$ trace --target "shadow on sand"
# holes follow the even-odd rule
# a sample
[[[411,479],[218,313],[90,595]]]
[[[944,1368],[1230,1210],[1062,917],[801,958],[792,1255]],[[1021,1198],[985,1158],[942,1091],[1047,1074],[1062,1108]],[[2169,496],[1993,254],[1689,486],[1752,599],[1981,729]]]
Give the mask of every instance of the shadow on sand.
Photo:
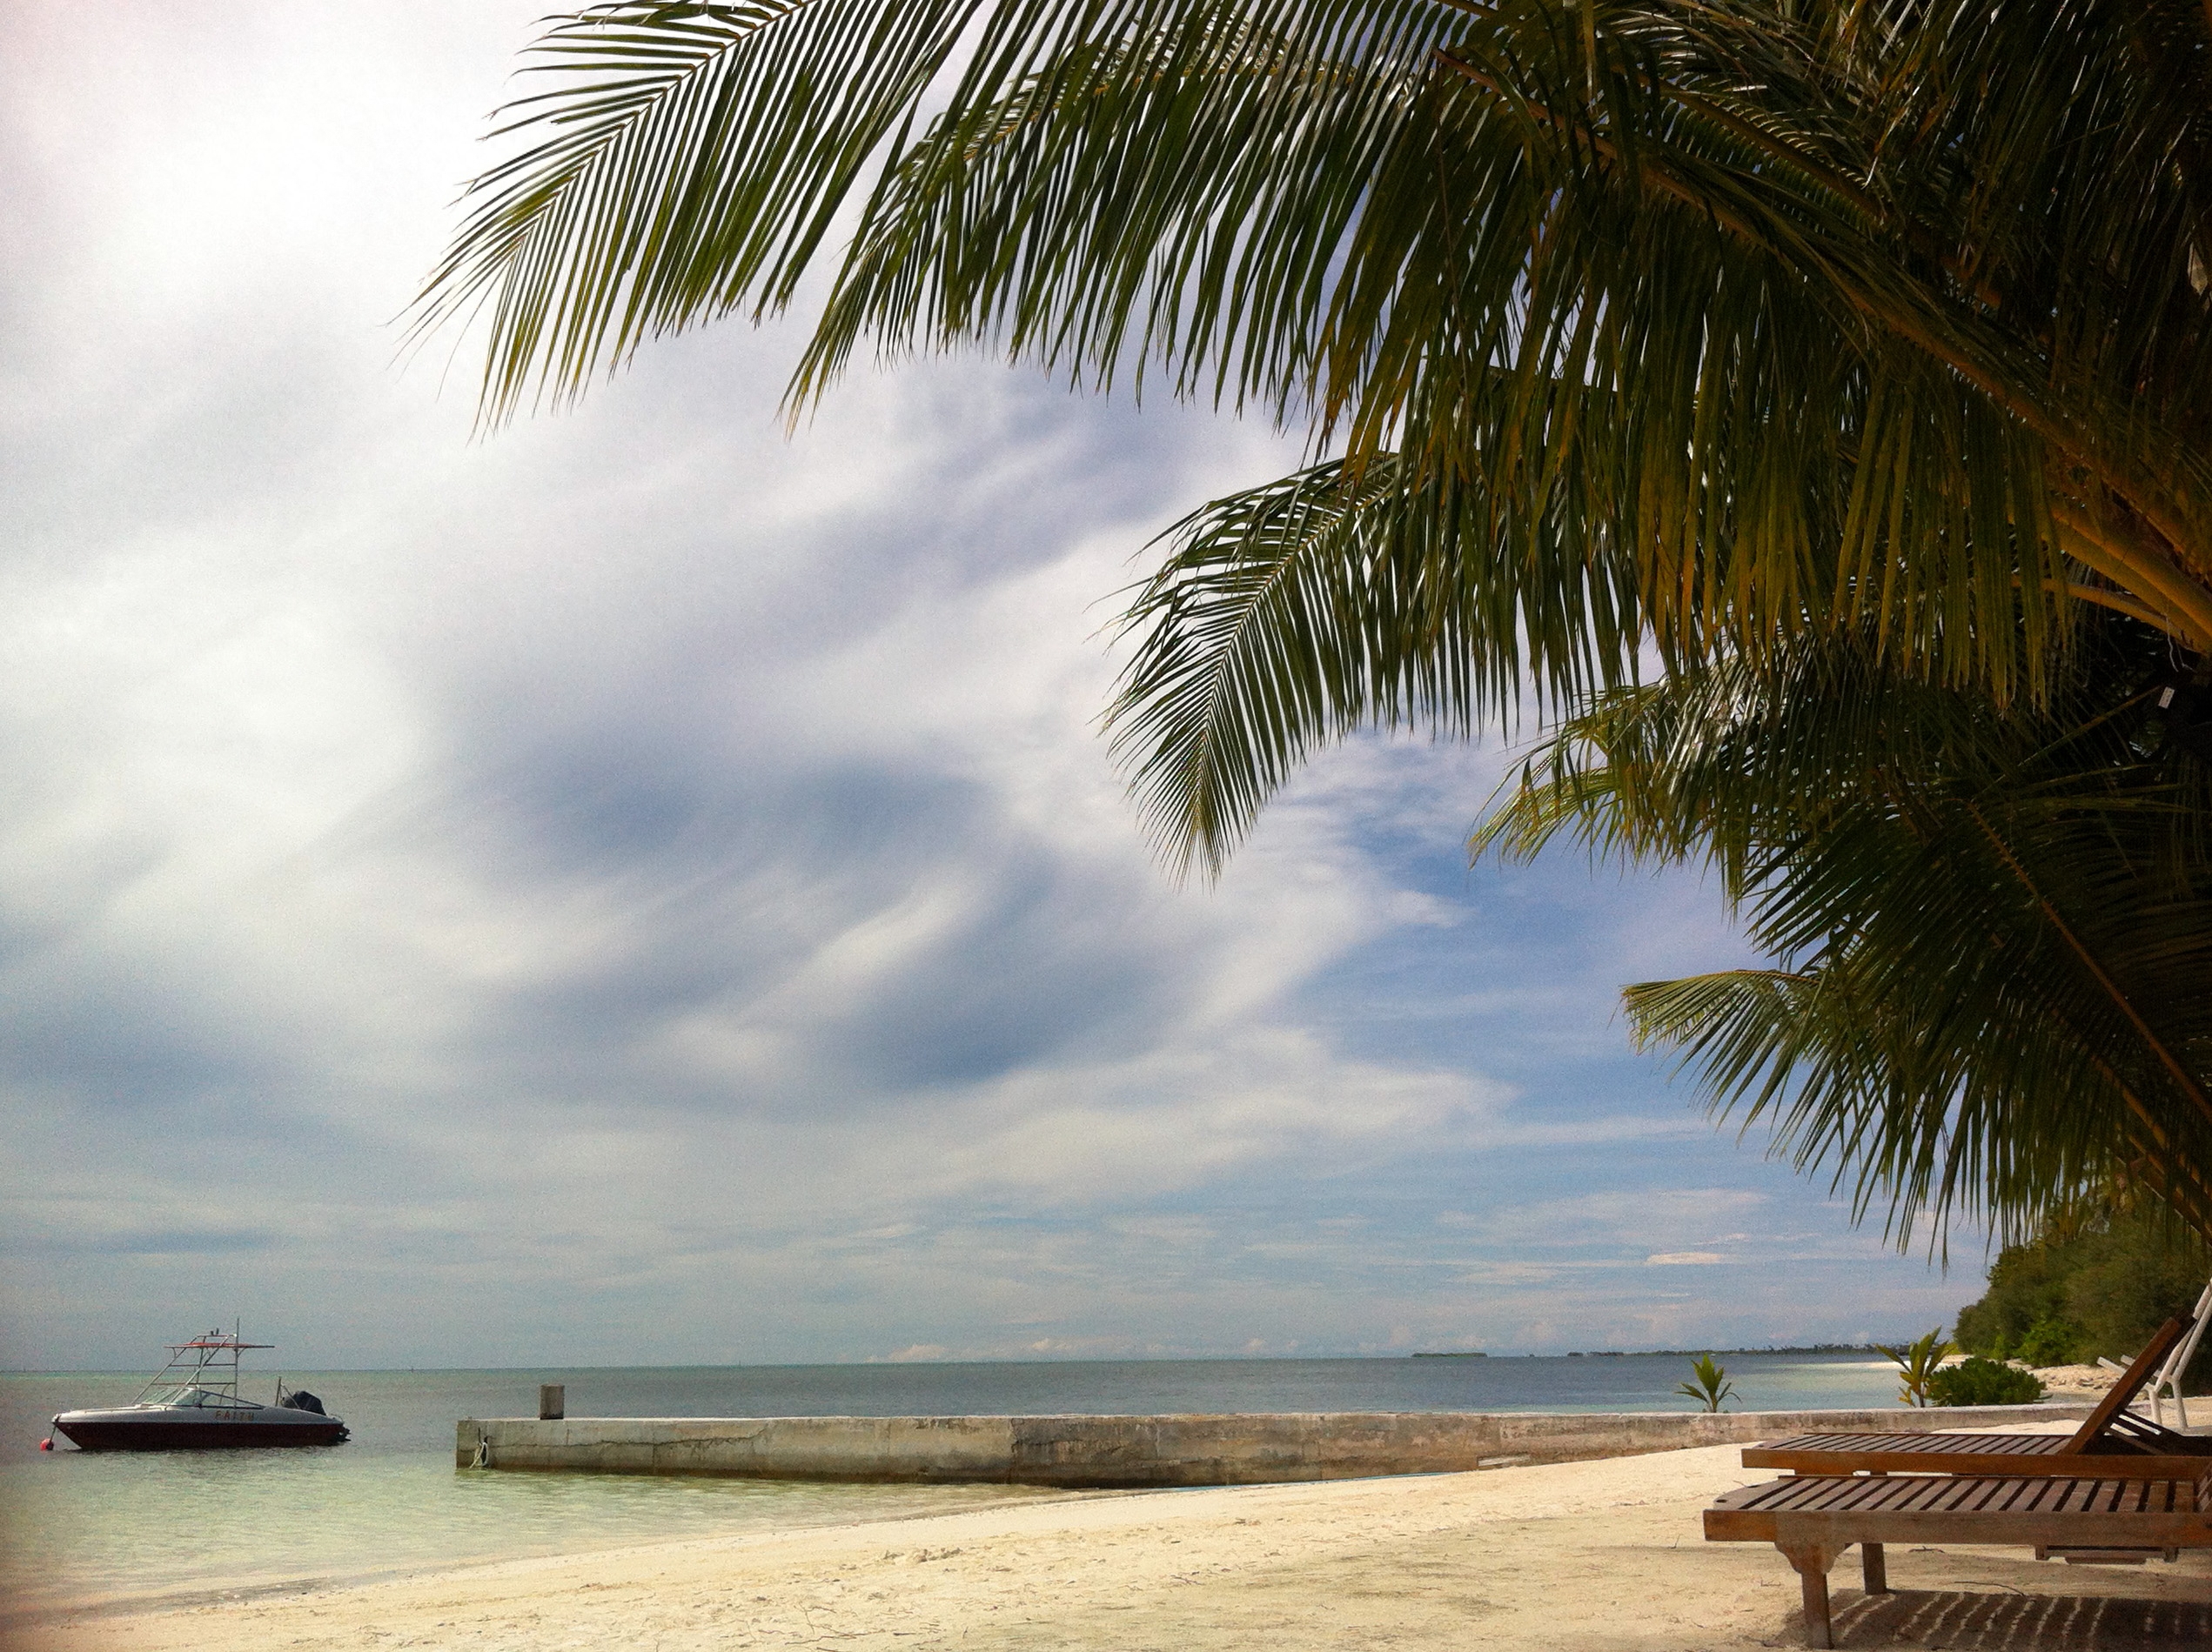
[[[1839,1649],[1921,1648],[1957,1652],[2167,1652],[2190,1647],[2212,1647],[2212,1601],[2177,1601],[2105,1596],[1899,1589],[1888,1595],[1840,1598],[1833,1616],[1835,1644]],[[1802,1645],[1802,1618],[1793,1614],[1783,1645]]]

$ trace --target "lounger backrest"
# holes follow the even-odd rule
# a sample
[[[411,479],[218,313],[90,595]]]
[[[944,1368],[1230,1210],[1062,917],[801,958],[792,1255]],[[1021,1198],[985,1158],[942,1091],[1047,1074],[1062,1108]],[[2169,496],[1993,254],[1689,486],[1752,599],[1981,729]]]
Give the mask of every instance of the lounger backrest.
[[[2179,1317],[2168,1320],[2149,1339],[2125,1372],[2072,1437],[2067,1448],[2070,1452],[2084,1451],[2108,1428],[2115,1419],[2153,1378],[2163,1361],[2188,1330],[2192,1321]]]

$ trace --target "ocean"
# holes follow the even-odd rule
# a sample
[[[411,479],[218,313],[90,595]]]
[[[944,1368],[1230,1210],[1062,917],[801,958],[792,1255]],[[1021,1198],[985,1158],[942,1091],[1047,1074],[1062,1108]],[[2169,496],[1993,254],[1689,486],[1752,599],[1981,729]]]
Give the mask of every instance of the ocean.
[[[51,1454],[37,1449],[56,1412],[135,1399],[143,1373],[0,1374],[0,1622],[85,1601],[146,1602],[287,1588],[466,1562],[888,1518],[1072,1495],[1009,1487],[896,1487],[456,1471],[452,1424],[460,1417],[533,1415],[540,1382],[564,1382],[568,1415],[1033,1415],[1354,1411],[1671,1411],[1691,1406],[1670,1390],[1688,1374],[1683,1356],[1201,1361],[285,1373],[288,1384],[312,1388],[352,1430],[348,1443],[331,1448],[231,1453],[83,1454],[58,1439]],[[1889,1405],[1895,1398],[1894,1367],[1865,1354],[1745,1354],[1722,1356],[1739,1392],[1730,1409],[1824,1409]],[[276,1378],[248,1373],[241,1392],[265,1400]]]

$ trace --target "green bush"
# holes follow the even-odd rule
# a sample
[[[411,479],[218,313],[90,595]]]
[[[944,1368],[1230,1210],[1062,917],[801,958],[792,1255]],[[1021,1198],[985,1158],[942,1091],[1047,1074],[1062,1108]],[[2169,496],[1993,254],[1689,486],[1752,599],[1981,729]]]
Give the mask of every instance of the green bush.
[[[1958,1365],[1940,1369],[1930,1381],[1929,1392],[1934,1403],[1939,1406],[1974,1406],[2028,1404],[2042,1400],[2046,1392],[2041,1382],[2030,1373],[1985,1358],[1972,1356]]]
[[[2047,1318],[2037,1321],[2011,1348],[2011,1356],[2030,1366],[2048,1367],[2083,1362],[2089,1358],[2090,1338],[2084,1328],[2068,1319]]]

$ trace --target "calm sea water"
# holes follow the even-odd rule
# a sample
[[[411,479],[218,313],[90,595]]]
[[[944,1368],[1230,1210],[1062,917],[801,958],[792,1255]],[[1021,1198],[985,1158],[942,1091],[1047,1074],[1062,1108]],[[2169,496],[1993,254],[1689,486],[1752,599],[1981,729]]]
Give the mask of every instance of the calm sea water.
[[[1006,1415],[1469,1410],[1493,1411],[1679,1410],[1690,1403],[1669,1392],[1687,1372],[1681,1357],[1629,1357],[1083,1362],[499,1371],[285,1373],[349,1423],[353,1438],[340,1448],[271,1452],[117,1454],[37,1449],[58,1410],[130,1401],[145,1380],[140,1374],[0,1374],[0,1613],[10,1617],[89,1598],[157,1597],[355,1577],[468,1560],[613,1547],[673,1538],[833,1524],[1068,1495],[1002,1487],[874,1487],[618,1476],[466,1473],[452,1468],[453,1423],[459,1417],[533,1415],[540,1382],[565,1382],[569,1415]],[[1728,1355],[1742,1409],[1808,1409],[1887,1405],[1894,1398],[1894,1367],[1860,1355]],[[243,1392],[257,1399],[275,1380],[248,1375]]]

